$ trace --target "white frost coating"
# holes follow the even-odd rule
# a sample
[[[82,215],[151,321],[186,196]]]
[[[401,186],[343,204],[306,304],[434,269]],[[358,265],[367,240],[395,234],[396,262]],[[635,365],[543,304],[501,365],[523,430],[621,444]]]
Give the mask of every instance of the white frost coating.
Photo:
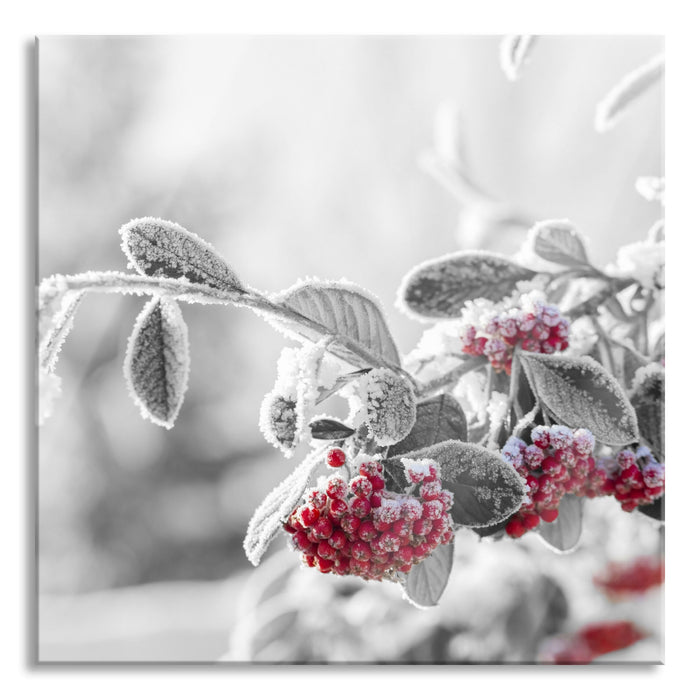
[[[661,240],[657,242],[645,240],[623,246],[618,250],[616,262],[606,267],[606,273],[612,276],[624,278],[631,277],[638,281],[643,286],[649,289],[664,285],[663,272],[665,265],[665,241]]]
[[[141,416],[167,429],[171,429],[180,410],[187,388],[190,366],[188,331],[178,304],[167,296],[156,296],[144,306],[137,319],[128,342],[123,368],[128,390],[132,399],[140,410]],[[162,351],[160,358],[151,352],[159,346]],[[155,314],[160,314],[158,323]]]
[[[416,421],[416,398],[411,384],[404,378],[387,369],[375,369],[367,374],[365,383],[366,391],[365,404],[367,412],[367,424],[374,439],[379,446],[387,446],[397,443],[408,435]]]
[[[44,369],[39,369],[38,376],[38,421],[39,425],[43,425],[47,418],[52,414],[54,404],[61,393],[61,381],[60,377],[53,373]]]
[[[595,116],[595,127],[598,132],[604,132],[613,128],[636,100],[644,94],[663,76],[665,65],[665,58],[663,54],[659,54],[621,79],[597,105]]]
[[[515,81],[519,78],[522,68],[529,56],[529,54],[536,39],[536,35],[507,35],[502,38],[499,47],[499,51],[500,65],[506,76],[511,81]]]
[[[439,469],[433,460],[427,459],[419,459],[403,458],[400,460],[404,468],[407,478],[412,481],[411,475],[421,476],[424,478],[430,476],[430,468],[432,467],[438,469],[438,477],[439,475]]]
[[[639,176],[635,183],[635,187],[638,193],[646,200],[652,202],[658,201],[663,206],[665,206],[665,177],[645,176]]]
[[[636,394],[642,387],[649,378],[657,377],[659,374],[664,375],[665,373],[665,369],[660,363],[652,362],[636,370],[632,381],[631,390],[631,394]]]

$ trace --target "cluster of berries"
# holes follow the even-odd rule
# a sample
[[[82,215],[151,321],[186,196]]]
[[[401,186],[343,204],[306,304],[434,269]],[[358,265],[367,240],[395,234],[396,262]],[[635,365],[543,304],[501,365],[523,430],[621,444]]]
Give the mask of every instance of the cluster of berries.
[[[538,655],[540,662],[556,664],[588,664],[598,657],[610,653],[626,648],[646,637],[647,633],[636,626],[633,622],[625,620],[614,620],[594,623],[587,625],[574,634],[551,638],[545,642]]]
[[[620,503],[623,510],[627,512],[634,510],[637,506],[650,504],[664,493],[665,487],[665,465],[656,461],[647,447],[641,445],[635,452],[626,449],[618,453],[615,458],[603,458],[598,461],[599,481],[596,495],[613,495]]]
[[[592,454],[596,441],[588,429],[572,430],[566,426],[554,425],[550,427],[536,426],[531,433],[531,444],[513,436],[508,439],[501,452],[503,459],[514,467],[527,483],[528,490],[527,497],[520,510],[511,516],[505,527],[506,533],[514,539],[539,526],[541,520],[552,523],[558,516],[558,506],[564,495],[569,493],[581,496],[589,495],[589,487],[596,470],[596,464]]]
[[[463,333],[463,352],[473,356],[486,356],[496,371],[504,371],[510,376],[514,347],[519,344],[526,351],[550,354],[567,349],[570,325],[569,321],[561,316],[558,308],[539,299],[527,301],[523,307],[516,307],[491,316],[481,316],[478,324],[467,325]]]
[[[595,585],[602,589],[609,598],[618,598],[630,595],[638,595],[644,593],[652,588],[660,586],[664,581],[665,568],[663,559],[656,557],[640,557],[630,562],[613,562],[609,564],[605,572],[593,578]]]
[[[527,498],[518,512],[511,516],[505,527],[506,533],[515,539],[538,526],[541,521],[552,522],[558,517],[558,505],[565,494],[589,498],[613,495],[621,504],[622,509],[628,512],[640,505],[650,504],[663,493],[665,484],[664,465],[657,462],[648,448],[641,446],[634,452],[624,449],[614,458],[603,458],[596,460],[592,455],[596,440],[588,429],[572,430],[564,425],[536,426],[531,433],[531,445],[516,437],[510,437],[502,449],[501,455],[526,480],[528,488]]]
[[[405,493],[396,493],[385,489],[382,464],[375,461],[361,461],[357,475],[348,481],[341,476],[330,477],[323,488],[312,488],[306,492],[303,502],[292,513],[283,528],[291,534],[292,547],[301,552],[303,563],[324,573],[358,576],[367,580],[395,579],[397,572],[407,573],[413,565],[425,559],[438,545],[449,543],[454,536],[453,522],[449,512],[453,504],[453,494],[442,488],[437,465],[428,461],[403,460],[410,485]],[[328,452],[328,466],[339,467],[346,461],[342,450],[335,449]]]

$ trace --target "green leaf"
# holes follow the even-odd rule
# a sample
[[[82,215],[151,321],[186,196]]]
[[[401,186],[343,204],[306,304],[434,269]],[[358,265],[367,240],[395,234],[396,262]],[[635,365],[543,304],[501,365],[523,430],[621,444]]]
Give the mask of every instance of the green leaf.
[[[439,545],[429,557],[412,567],[408,573],[404,588],[405,597],[411,602],[419,607],[429,607],[436,606],[448,582],[453,563],[454,551],[454,545],[451,543],[446,545]]]
[[[133,220],[121,227],[122,248],[132,266],[143,275],[176,278],[184,277],[191,282],[208,285],[217,289],[233,291],[243,289],[240,281],[222,257],[204,240],[175,223],[150,217]]]
[[[334,336],[360,349],[368,350],[375,360],[372,366],[400,365],[400,356],[379,304],[358,286],[348,283],[311,281],[300,283],[274,297],[273,301],[281,303],[323,327],[316,331],[290,321],[276,319],[274,323],[315,341],[327,335]],[[333,344],[330,351],[354,365],[369,364],[369,358],[341,345]]]
[[[338,421],[331,419],[323,418],[314,421],[309,424],[312,438],[326,440],[340,440],[348,437],[354,434],[355,430],[345,425]]]
[[[515,290],[517,282],[531,279],[536,273],[520,266],[501,256],[490,253],[470,251],[455,253],[422,263],[409,272],[399,287],[397,305],[409,314],[424,320],[460,317],[464,302],[480,298],[498,302]]]
[[[583,510],[583,499],[567,493],[562,499],[559,505],[559,515],[553,523],[542,522],[539,526],[537,532],[543,540],[555,550],[559,552],[571,552],[579,542],[582,532]]]
[[[556,421],[575,429],[582,427],[589,429],[600,442],[609,445],[626,445],[639,440],[637,419],[633,408],[620,385],[600,364],[591,358],[521,352],[520,357],[535,395]]]
[[[309,454],[302,463],[271,492],[266,497],[256,510],[249,523],[243,545],[246,556],[255,567],[259,564],[266,550],[302,497],[315,467],[321,462],[322,451],[316,451]]]
[[[132,397],[141,411],[142,416],[163,427],[172,428],[184,398],[189,374],[189,353],[187,329],[177,302],[164,297],[156,297],[147,303],[138,317],[128,343],[124,367],[125,378]]]
[[[456,524],[472,527],[483,527],[497,524],[519,509],[525,494],[525,484],[514,468],[495,454],[477,445],[453,440],[448,440],[404,455],[408,459],[432,459],[439,465],[443,487],[454,494],[455,500],[450,512]],[[396,471],[401,459],[397,457],[386,461],[389,470]]]
[[[467,442],[467,424],[465,415],[458,401],[449,394],[441,394],[418,403],[415,423],[411,431],[404,439],[390,447],[388,451],[388,457],[396,456],[427,447],[437,443],[452,439]]]
[[[630,399],[637,416],[641,436],[648,444],[656,458],[663,463],[665,459],[665,370],[661,365],[652,364],[639,370],[635,376],[635,387]]]
[[[531,231],[534,252],[542,258],[547,261],[571,267],[590,266],[584,242],[581,236],[569,221],[563,220],[548,220],[537,223]]]

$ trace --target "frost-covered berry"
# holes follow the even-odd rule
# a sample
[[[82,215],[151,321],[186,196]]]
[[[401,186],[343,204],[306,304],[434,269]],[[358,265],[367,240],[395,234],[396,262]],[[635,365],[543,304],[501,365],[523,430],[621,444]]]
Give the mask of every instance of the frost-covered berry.
[[[359,576],[369,580],[392,579],[409,572],[414,564],[425,559],[438,545],[452,542],[455,527],[449,512],[454,496],[442,488],[438,466],[431,463],[423,472],[423,479],[411,485],[402,493],[387,491],[381,475],[382,467],[378,462],[363,462],[364,473],[347,483],[341,475],[325,481],[325,491],[315,487],[306,491],[303,502],[295,509],[282,527],[292,536],[291,546],[301,553],[302,563],[325,573]],[[368,485],[373,489],[367,499]]]
[[[552,425],[550,428],[550,443],[552,447],[558,450],[562,450],[572,446],[573,444],[573,431],[566,426],[558,425]]]
[[[336,468],[342,467],[345,463],[346,459],[346,456],[344,451],[338,448],[333,448],[328,451],[326,455],[326,462],[329,467]]]

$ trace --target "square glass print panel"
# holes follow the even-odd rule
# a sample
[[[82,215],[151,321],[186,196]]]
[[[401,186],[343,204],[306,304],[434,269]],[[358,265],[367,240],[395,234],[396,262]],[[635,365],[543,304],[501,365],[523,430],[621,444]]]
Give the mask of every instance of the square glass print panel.
[[[324,664],[649,664],[663,662],[665,313],[663,39],[655,36],[216,36],[168,37],[42,37],[37,41],[39,153],[38,324],[38,658],[40,662],[160,662]]]

